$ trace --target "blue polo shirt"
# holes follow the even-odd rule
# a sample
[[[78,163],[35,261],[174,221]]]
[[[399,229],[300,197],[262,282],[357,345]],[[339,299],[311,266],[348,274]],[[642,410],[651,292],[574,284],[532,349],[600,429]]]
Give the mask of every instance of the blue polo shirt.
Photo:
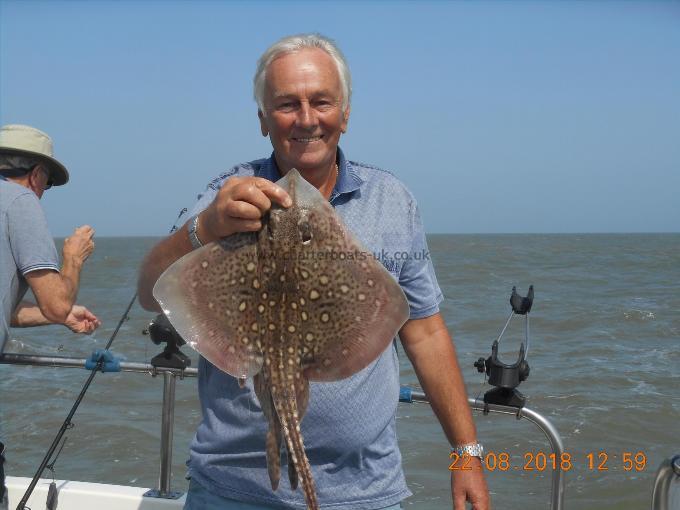
[[[399,390],[399,367],[395,343],[376,360],[361,371],[341,381],[310,384],[310,403],[301,425],[305,447],[315,481],[320,507],[341,510],[372,510],[394,505],[411,494],[406,486],[396,435],[396,414]],[[272,491],[266,466],[265,443],[267,425],[249,379],[244,389],[240,388],[236,379],[222,372],[201,357],[199,363],[199,393],[203,417],[191,445],[188,474],[212,492],[231,499],[283,508],[306,508],[301,490],[291,491],[284,464],[278,491]],[[368,251],[373,252],[402,287],[410,307],[410,319],[423,318],[437,313],[443,297],[436,280],[416,202],[408,190],[390,173],[375,167],[347,160],[338,148],[338,179],[329,201],[349,229]],[[269,158],[238,165],[214,179],[201,196],[188,217],[200,212],[210,204],[225,181],[233,176],[259,176],[275,182],[281,177],[273,155]]]

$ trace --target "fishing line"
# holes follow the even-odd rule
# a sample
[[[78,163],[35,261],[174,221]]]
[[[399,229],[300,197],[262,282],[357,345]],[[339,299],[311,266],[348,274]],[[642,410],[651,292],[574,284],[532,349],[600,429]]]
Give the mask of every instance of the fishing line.
[[[180,219],[188,212],[188,208],[184,206],[180,211],[174,223],[169,232],[169,234],[173,234],[178,229],[178,225],[180,225]],[[151,345],[149,342],[145,342],[144,352],[143,359],[148,362],[149,362],[152,357],[149,353],[149,349]],[[149,329],[148,327],[142,330],[142,335],[145,335],[149,334]],[[152,375],[155,373],[152,371],[147,372]]]
[[[93,379],[102,368],[105,361],[104,357],[100,357],[95,368],[92,371],[70,411],[46,454],[20,502],[17,507],[17,510],[27,510],[26,504],[32,493],[39,479],[66,431],[68,429],[73,427],[71,420],[79,406]],[[119,331],[123,323],[128,317],[128,315],[137,297],[136,291],[118,323],[104,350],[108,350]]]
[[[55,479],[55,471],[54,467],[58,458],[62,451],[69,436],[65,436],[63,441],[61,444],[61,446],[57,452],[55,457],[51,464],[46,465],[46,469],[50,470],[52,474],[53,482]],[[73,424],[70,424],[72,425],[68,428],[73,428]]]

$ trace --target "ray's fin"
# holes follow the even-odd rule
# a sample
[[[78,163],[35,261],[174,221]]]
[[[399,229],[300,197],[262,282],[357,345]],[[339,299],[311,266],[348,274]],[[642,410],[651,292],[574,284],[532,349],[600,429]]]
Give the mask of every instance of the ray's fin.
[[[252,234],[236,234],[217,242],[211,243],[189,253],[170,266],[160,277],[153,289],[153,294],[171,323],[188,344],[218,368],[240,379],[255,375],[262,366],[261,350],[258,346],[258,331],[252,332],[252,324],[257,322],[256,299],[257,238]]]

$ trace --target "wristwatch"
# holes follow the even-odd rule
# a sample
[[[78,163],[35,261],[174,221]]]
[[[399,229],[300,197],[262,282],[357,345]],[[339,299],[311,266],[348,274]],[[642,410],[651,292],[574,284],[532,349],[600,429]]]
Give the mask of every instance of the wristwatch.
[[[478,443],[471,443],[469,444],[459,445],[452,448],[451,451],[462,457],[465,453],[471,457],[477,457],[483,460],[483,455],[484,449],[482,445]]]
[[[193,249],[197,249],[203,246],[203,244],[197,235],[198,224],[199,220],[199,215],[197,214],[190,219],[188,223],[188,236]]]

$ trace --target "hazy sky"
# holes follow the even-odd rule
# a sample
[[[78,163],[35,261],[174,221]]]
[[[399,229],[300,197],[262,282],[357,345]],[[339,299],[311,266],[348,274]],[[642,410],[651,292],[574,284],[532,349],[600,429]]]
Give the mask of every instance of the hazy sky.
[[[48,192],[43,200],[54,236],[64,236],[80,223],[91,223],[101,235],[164,235],[182,207],[189,207],[211,178],[234,164],[270,155],[271,143],[260,135],[251,88],[256,59],[275,39],[293,33],[317,31],[336,39],[349,60],[354,86],[350,127],[340,144],[349,158],[389,169],[404,181],[418,198],[427,232],[680,232],[680,2],[252,2],[101,2],[19,1],[0,0],[0,123],[26,123],[47,131],[54,139],[57,157],[72,171],[69,185]]]

